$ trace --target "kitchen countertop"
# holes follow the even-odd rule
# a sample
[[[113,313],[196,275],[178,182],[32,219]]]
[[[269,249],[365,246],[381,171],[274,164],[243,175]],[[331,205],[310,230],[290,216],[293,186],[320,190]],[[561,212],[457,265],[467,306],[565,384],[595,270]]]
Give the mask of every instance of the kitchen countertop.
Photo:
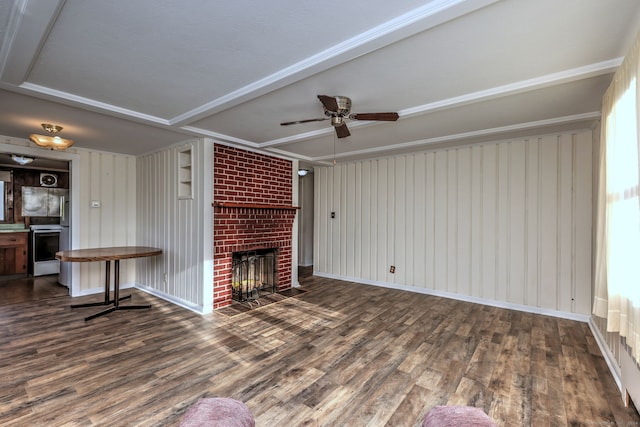
[[[30,232],[29,228],[25,228],[24,224],[0,224],[0,233],[7,233],[26,232]]]

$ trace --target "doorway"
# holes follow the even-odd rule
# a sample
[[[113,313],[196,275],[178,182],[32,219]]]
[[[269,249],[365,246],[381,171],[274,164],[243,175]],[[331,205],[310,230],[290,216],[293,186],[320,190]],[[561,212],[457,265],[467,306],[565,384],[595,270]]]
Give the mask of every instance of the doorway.
[[[300,207],[298,222],[298,265],[301,267],[310,267],[313,265],[314,227],[314,174],[312,168],[308,168],[308,173],[303,176],[299,176],[298,195],[298,200]]]
[[[35,187],[51,185],[51,181],[41,182],[41,171],[47,171],[48,175],[55,174],[59,179],[66,174],[66,182],[63,186],[69,190],[70,208],[68,212],[72,220],[67,228],[69,249],[77,246],[79,241],[79,211],[78,206],[80,191],[80,155],[65,151],[55,151],[25,146],[23,141],[17,139],[14,144],[10,137],[7,143],[0,143],[0,169],[6,169],[10,168],[21,171],[21,175],[29,175],[24,171],[33,171],[34,176],[30,177],[31,181],[20,184]],[[68,287],[58,284],[58,273],[39,277],[10,276],[0,277],[0,285],[4,294],[11,295],[11,300],[47,298],[54,296],[65,295],[78,296],[79,292],[78,272],[75,267],[69,272]],[[13,212],[12,223],[22,223],[29,227],[33,224],[54,222],[60,218],[34,217],[29,219],[26,224],[21,212]],[[11,159],[12,155],[27,157],[35,159],[24,165],[17,164]],[[19,195],[13,194],[13,198],[21,197],[21,190]]]

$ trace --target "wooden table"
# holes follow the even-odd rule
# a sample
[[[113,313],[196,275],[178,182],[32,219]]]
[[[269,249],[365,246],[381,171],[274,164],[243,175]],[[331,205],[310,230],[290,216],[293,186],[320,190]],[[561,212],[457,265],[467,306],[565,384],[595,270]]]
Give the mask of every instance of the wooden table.
[[[129,305],[123,306],[119,304],[120,301],[131,298],[131,294],[120,298],[119,293],[119,261],[123,259],[127,259],[156,256],[162,254],[162,250],[158,248],[135,246],[128,246],[124,247],[113,247],[82,249],[60,251],[56,253],[56,259],[66,262],[85,262],[106,261],[105,290],[104,301],[100,302],[71,305],[71,308],[113,305],[114,306],[85,318],[85,321],[110,313],[117,310],[148,309],[152,305]],[[110,262],[115,260],[114,273],[114,298],[110,300]]]

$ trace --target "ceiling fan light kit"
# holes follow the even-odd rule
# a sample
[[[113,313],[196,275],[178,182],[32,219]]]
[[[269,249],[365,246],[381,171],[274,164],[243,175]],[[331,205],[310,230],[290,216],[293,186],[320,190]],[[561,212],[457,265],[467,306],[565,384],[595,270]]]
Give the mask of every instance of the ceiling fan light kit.
[[[351,99],[344,96],[336,96],[318,95],[318,98],[323,105],[325,117],[286,122],[281,123],[282,126],[328,120],[335,129],[338,138],[344,138],[350,136],[350,132],[344,119],[353,120],[376,121],[396,121],[399,117],[398,113],[394,112],[372,113],[351,113]]]
[[[43,123],[41,125],[45,131],[49,132],[49,135],[45,135],[31,134],[29,139],[37,145],[41,147],[56,150],[65,150],[74,144],[73,140],[62,138],[56,135],[59,132],[63,129],[62,127],[54,124]]]

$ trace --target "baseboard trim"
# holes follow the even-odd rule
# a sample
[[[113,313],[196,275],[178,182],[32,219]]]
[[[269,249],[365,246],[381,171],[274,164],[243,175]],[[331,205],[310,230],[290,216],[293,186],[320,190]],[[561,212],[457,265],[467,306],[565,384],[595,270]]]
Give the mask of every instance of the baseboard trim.
[[[204,307],[176,297],[157,290],[153,288],[140,284],[135,284],[135,288],[159,298],[194,312],[202,315],[212,313],[212,307]]]
[[[617,361],[600,330],[595,324],[592,317],[590,317],[588,324],[592,333],[609,369],[612,376],[622,396],[623,391],[620,367],[619,366]]]
[[[473,303],[501,308],[514,310],[560,318],[588,323],[591,316],[584,314],[572,313],[542,308],[487,299],[460,294],[410,286],[370,280],[360,278],[343,276],[314,271],[313,274],[320,277],[352,282],[362,284],[382,287],[436,296]]]

